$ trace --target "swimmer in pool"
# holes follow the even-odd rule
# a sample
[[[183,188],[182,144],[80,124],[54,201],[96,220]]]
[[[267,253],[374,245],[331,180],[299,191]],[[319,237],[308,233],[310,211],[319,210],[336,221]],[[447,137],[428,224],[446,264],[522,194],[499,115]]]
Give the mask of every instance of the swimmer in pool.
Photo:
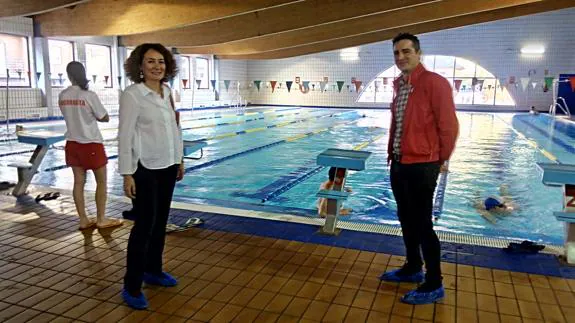
[[[492,223],[496,223],[496,216],[502,216],[509,215],[515,210],[517,210],[517,206],[513,203],[511,197],[508,192],[507,186],[503,184],[500,188],[500,198],[494,197],[488,197],[482,201],[479,197],[475,199],[474,206],[483,217],[487,220]]]
[[[337,170],[337,175],[336,172],[337,167],[331,167],[328,174],[328,180],[322,183],[319,190],[332,190],[335,185],[341,185],[343,178],[345,174],[345,170],[341,169]],[[319,198],[317,202],[318,214],[321,217],[326,217],[327,213],[327,206],[328,202],[326,198]],[[340,215],[348,215],[351,211],[351,209],[347,209],[341,208],[339,214]],[[344,189],[348,192],[352,192],[351,188],[345,187]]]

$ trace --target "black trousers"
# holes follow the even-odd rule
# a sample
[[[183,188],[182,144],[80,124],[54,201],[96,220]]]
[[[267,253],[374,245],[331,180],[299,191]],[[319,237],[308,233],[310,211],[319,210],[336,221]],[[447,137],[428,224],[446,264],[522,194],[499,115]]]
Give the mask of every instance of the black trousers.
[[[421,249],[427,270],[426,275],[426,283],[433,285],[440,285],[442,281],[440,263],[440,242],[433,228],[432,215],[434,193],[440,169],[439,162],[408,164],[402,164],[393,160],[391,167],[390,182],[397,205],[397,213],[401,225],[407,260],[406,265],[407,269],[415,271],[421,270],[423,263],[421,257]]]
[[[162,257],[165,241],[165,232],[179,165],[173,165],[165,169],[151,170],[139,164],[136,172],[133,176],[136,184],[136,197],[133,201],[134,211],[137,216],[130,234],[127,251],[127,268],[124,280],[124,289],[133,294],[137,294],[141,290],[144,273],[158,274],[162,273]]]

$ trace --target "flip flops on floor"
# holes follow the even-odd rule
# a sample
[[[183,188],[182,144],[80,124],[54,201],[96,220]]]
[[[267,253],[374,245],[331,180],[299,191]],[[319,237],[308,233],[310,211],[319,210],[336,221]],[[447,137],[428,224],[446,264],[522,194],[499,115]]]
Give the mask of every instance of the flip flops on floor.
[[[45,201],[57,199],[59,196],[60,198],[60,193],[58,192],[50,192],[42,195],[43,194],[38,195],[35,199],[36,203],[38,203],[41,201]]]
[[[203,219],[197,218],[189,218],[189,219],[185,221],[182,225],[170,224],[166,225],[166,231],[167,233],[174,232],[178,232],[183,231],[192,227],[198,226],[204,223]]]
[[[540,245],[535,243],[534,242],[525,240],[524,242],[518,243],[511,242],[504,250],[509,253],[524,254],[535,254],[544,249],[545,247],[544,245]]]
[[[4,182],[0,182],[0,191],[3,190],[5,190],[13,187],[17,184],[9,182],[6,181],[2,181]]]

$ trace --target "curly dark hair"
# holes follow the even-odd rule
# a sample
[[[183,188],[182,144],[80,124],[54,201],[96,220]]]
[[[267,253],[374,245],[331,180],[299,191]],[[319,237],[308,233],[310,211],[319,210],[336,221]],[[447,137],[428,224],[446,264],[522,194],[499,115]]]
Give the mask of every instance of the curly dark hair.
[[[156,43],[145,43],[136,47],[125,62],[124,67],[127,76],[133,83],[140,83],[144,81],[140,76],[141,70],[141,65],[142,65],[145,53],[152,49],[162,54],[166,66],[165,71],[165,75],[161,82],[166,82],[174,78],[177,74],[178,70],[176,62],[171,52],[167,48],[160,44]]]

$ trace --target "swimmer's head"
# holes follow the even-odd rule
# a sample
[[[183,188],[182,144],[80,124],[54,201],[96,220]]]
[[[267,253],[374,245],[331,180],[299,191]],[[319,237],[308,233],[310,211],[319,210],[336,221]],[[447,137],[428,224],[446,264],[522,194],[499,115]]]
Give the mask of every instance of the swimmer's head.
[[[505,207],[505,204],[500,202],[500,201],[495,198],[491,197],[488,197],[484,202],[485,209],[489,211],[497,208],[501,208]]]
[[[345,169],[341,168],[339,169],[336,167],[331,167],[329,170],[328,177],[329,175],[329,180],[333,182],[334,181],[338,180],[338,182],[342,182],[341,181],[345,175]]]

